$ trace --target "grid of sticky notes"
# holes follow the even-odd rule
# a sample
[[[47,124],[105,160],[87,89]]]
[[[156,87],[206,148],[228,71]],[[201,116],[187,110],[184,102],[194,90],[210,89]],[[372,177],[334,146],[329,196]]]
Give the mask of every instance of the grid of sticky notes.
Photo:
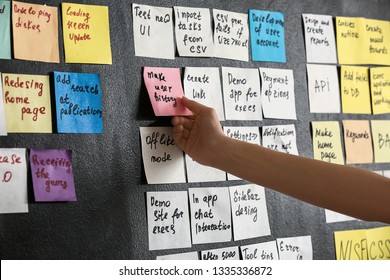
[[[11,59],[12,49],[15,59],[53,63],[60,63],[59,28],[59,23],[58,7],[14,1],[4,1],[0,1],[0,59]],[[62,16],[61,14],[64,47],[65,53],[65,63],[112,64],[110,40],[109,17],[108,6],[85,5],[73,3],[62,3]]]
[[[30,149],[27,157],[27,149],[23,148],[0,148],[0,214],[13,213],[28,213],[28,180],[32,181],[34,197],[36,202],[77,201],[73,175],[72,150],[46,149]],[[28,164],[30,166],[30,174],[27,170]]]
[[[240,13],[225,10],[177,6],[173,7],[160,7],[133,3],[132,8],[135,56],[169,59],[175,59],[176,46],[180,56],[193,57],[213,57],[244,61],[249,61],[249,51],[253,61],[264,61],[286,63],[286,57],[284,29],[285,24],[284,13],[251,9],[246,13]]]
[[[0,129],[0,135],[7,135],[7,133],[53,133],[53,125],[52,120],[54,114],[56,118],[57,133],[94,133],[98,134],[102,133],[102,94],[99,74],[55,72],[51,81],[48,75],[30,75],[22,74],[0,73],[1,78],[0,83]],[[51,88],[54,88],[54,92],[51,92]],[[56,105],[52,109],[52,103]],[[55,99],[55,103],[50,101]]]
[[[177,248],[189,248],[195,244],[218,243],[242,240],[271,235],[266,204],[265,189],[259,185],[250,184],[226,187],[196,188],[190,188],[186,191],[173,191],[147,192],[146,196],[148,227],[149,250],[161,250]],[[295,259],[300,260],[313,258],[312,251],[311,236],[284,238],[266,242],[270,244],[256,244],[249,248],[243,247],[243,259],[266,259],[270,260],[287,259]],[[210,250],[200,252],[202,260],[217,260],[239,259],[238,246],[233,247]],[[162,256],[158,259],[198,259],[199,255],[196,251],[184,255]],[[268,246],[263,255],[252,256],[256,246]],[[290,246],[295,248],[291,251]]]

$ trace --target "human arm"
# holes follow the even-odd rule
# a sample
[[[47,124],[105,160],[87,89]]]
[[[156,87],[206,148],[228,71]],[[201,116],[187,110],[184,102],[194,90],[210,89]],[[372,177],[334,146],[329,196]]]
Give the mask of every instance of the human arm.
[[[273,151],[260,146],[229,138],[223,132],[215,111],[196,102],[183,98],[183,104],[192,111],[194,115],[190,117],[175,117],[171,120],[174,127],[174,139],[177,145],[191,157],[199,163],[223,170],[246,180],[280,192],[312,204],[361,219],[366,220],[390,223],[390,179],[369,171],[348,166],[338,165]]]

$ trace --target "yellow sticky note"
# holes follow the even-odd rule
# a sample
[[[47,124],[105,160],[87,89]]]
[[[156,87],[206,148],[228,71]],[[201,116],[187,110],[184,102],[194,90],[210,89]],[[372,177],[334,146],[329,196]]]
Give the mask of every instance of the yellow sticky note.
[[[352,230],[348,231],[344,231],[334,232],[335,243],[336,257],[337,260],[368,260],[368,244],[366,234],[366,230]]]
[[[369,71],[368,67],[345,66],[341,66],[341,88],[342,110],[343,113],[361,114],[371,114],[370,90],[369,83]]]
[[[365,31],[365,18],[337,17],[336,17],[336,31],[338,60],[340,64],[367,64],[369,59],[368,49],[368,45],[367,34]]]
[[[372,120],[371,123],[372,134],[374,150],[375,162],[378,163],[390,163],[390,120]]]
[[[371,19],[366,19],[365,22],[366,27],[365,28],[367,34],[368,46],[369,64],[384,65],[390,65],[390,22],[388,21],[375,20]]]
[[[335,121],[326,121],[324,122],[312,122],[313,140],[314,158],[318,160],[339,164],[344,164],[344,160],[341,143],[339,122]]]
[[[14,1],[12,1],[12,15],[14,54],[15,58],[25,60],[59,63],[58,23],[58,8],[44,5],[39,5]]]
[[[390,67],[380,67],[378,68],[370,68],[371,93],[372,105],[373,114],[381,114],[390,113]]]
[[[109,17],[108,7],[106,6],[84,5],[72,3],[62,3],[63,28],[63,32],[65,52],[65,59],[67,63],[80,63],[103,64],[112,64],[110,40]]]
[[[344,135],[344,139],[346,152],[346,160],[347,164],[365,164],[373,162],[373,152],[371,134],[369,122],[368,120],[343,120]]]
[[[367,238],[368,242],[368,256],[370,260],[390,260],[390,226],[385,227],[377,228],[367,230],[366,233]]]
[[[2,77],[4,98],[4,107],[7,127],[7,131],[11,133],[52,133],[52,119],[50,97],[50,93],[49,76],[35,75],[9,74],[2,73]]]

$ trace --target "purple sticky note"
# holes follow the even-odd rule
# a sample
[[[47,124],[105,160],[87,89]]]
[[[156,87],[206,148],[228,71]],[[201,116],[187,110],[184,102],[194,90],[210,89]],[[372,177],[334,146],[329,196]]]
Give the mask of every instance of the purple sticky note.
[[[30,149],[30,163],[34,190],[35,200],[40,202],[47,201],[77,201],[76,196],[73,176],[72,161],[72,150],[57,150],[53,149],[49,150],[38,150]]]
[[[168,68],[148,67],[144,67],[144,81],[156,116],[169,116],[178,115],[182,116],[191,115],[193,114],[181,103],[181,99],[184,95],[180,74],[180,68]]]

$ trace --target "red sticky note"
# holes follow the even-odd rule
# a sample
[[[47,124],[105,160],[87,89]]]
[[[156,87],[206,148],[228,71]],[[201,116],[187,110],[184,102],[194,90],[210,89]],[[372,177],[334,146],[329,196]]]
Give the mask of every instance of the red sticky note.
[[[156,116],[171,116],[178,115],[183,116],[192,115],[192,113],[182,104],[181,99],[184,95],[180,74],[180,68],[168,68],[148,67],[144,67],[144,81]]]

